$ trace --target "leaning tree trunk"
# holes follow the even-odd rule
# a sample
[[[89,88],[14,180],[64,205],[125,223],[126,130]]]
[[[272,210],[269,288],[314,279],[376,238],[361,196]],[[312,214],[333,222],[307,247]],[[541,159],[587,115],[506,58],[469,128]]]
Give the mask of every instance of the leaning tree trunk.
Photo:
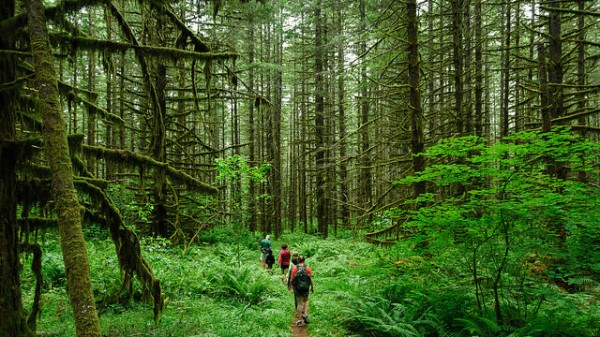
[[[20,290],[19,263],[18,229],[16,219],[16,205],[15,201],[16,185],[16,134],[15,125],[16,121],[13,103],[14,92],[6,87],[15,80],[15,58],[10,55],[3,55],[0,59],[0,87],[4,87],[0,92],[0,117],[2,121],[0,125],[0,281],[0,332],[0,336],[33,336],[34,334],[29,331],[26,322],[26,318],[23,310]],[[14,14],[15,6],[14,0],[0,2],[0,21],[11,18]],[[11,50],[15,48],[14,35],[4,31],[0,36],[0,50]]]
[[[74,315],[77,336],[101,336],[100,328],[93,295],[87,253],[83,237],[80,212],[80,207],[73,182],[73,171],[68,149],[66,125],[61,112],[53,57],[49,41],[44,10],[41,0],[27,0],[30,41],[36,78],[36,87],[39,97],[39,109],[43,117],[43,134],[45,153],[51,172],[52,194],[55,201],[55,207],[58,214],[58,224],[68,285],[68,290]]]

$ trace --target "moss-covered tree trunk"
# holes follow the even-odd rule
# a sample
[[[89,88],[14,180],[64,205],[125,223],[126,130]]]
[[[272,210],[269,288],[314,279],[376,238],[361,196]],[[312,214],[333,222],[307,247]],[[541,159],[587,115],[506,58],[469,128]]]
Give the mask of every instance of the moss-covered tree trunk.
[[[52,193],[55,203],[55,207],[59,217],[58,222],[62,249],[68,285],[68,290],[74,315],[77,336],[101,336],[100,328],[93,295],[87,253],[82,233],[81,218],[78,199],[73,182],[73,171],[68,149],[66,125],[60,107],[54,63],[52,52],[49,42],[43,5],[40,0],[28,0],[27,6],[30,40],[34,66],[36,74],[36,87],[39,97],[39,109],[43,117],[43,127],[44,151],[51,171]]]
[[[153,159],[166,163],[167,159],[166,147],[167,129],[166,121],[167,115],[166,95],[167,85],[167,68],[162,59],[153,60],[153,71],[154,85],[157,95],[158,103],[153,105],[153,112],[152,129],[150,149]],[[153,209],[152,228],[153,235],[169,238],[173,232],[168,220],[167,203],[167,192],[166,173],[163,168],[156,168],[153,172],[153,184],[152,191],[154,207]],[[166,44],[164,33],[165,25],[164,13],[161,11],[156,11],[155,31],[151,31],[151,37],[157,45],[161,46]]]
[[[13,56],[6,54],[0,57],[0,88],[0,117],[2,121],[0,125],[0,281],[0,337],[9,336],[13,337],[30,336],[34,335],[27,327],[26,320],[22,305],[20,286],[19,265],[18,229],[16,219],[16,205],[15,201],[16,185],[16,146],[15,114],[13,100],[15,93],[8,84],[15,81],[15,60]],[[11,18],[14,14],[15,6],[14,0],[0,2],[0,21]],[[14,35],[9,31],[5,31],[0,34],[0,50],[9,50],[14,49],[15,45]]]

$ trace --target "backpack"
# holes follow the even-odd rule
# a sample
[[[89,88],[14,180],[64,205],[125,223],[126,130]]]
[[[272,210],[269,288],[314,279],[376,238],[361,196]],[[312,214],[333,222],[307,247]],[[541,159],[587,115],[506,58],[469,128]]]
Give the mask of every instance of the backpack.
[[[266,262],[266,263],[270,265],[274,264],[275,261],[274,256],[271,251],[267,251]]]
[[[310,287],[311,282],[311,278],[307,271],[305,266],[301,266],[297,267],[297,272],[296,272],[292,281],[292,284],[297,291],[302,292],[308,292]]]

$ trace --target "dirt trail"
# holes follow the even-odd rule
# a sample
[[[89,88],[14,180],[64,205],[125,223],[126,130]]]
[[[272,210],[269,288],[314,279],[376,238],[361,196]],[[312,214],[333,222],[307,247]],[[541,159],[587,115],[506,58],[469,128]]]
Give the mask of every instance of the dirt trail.
[[[299,328],[296,324],[296,320],[294,315],[292,315],[291,330],[292,328],[293,336],[296,337],[309,337],[309,336],[306,330],[308,326],[304,325],[300,327]]]

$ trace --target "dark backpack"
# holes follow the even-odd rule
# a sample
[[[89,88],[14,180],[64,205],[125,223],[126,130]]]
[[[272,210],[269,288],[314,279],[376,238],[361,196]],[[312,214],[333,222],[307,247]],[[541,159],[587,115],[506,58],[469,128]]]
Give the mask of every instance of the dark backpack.
[[[292,281],[292,284],[297,291],[301,292],[305,292],[309,291],[310,286],[311,282],[311,278],[307,271],[305,266],[300,266],[298,267],[297,268],[297,272],[296,272]]]
[[[266,259],[266,263],[272,265],[270,264],[274,264],[275,261],[274,256],[269,250],[267,253]]]

